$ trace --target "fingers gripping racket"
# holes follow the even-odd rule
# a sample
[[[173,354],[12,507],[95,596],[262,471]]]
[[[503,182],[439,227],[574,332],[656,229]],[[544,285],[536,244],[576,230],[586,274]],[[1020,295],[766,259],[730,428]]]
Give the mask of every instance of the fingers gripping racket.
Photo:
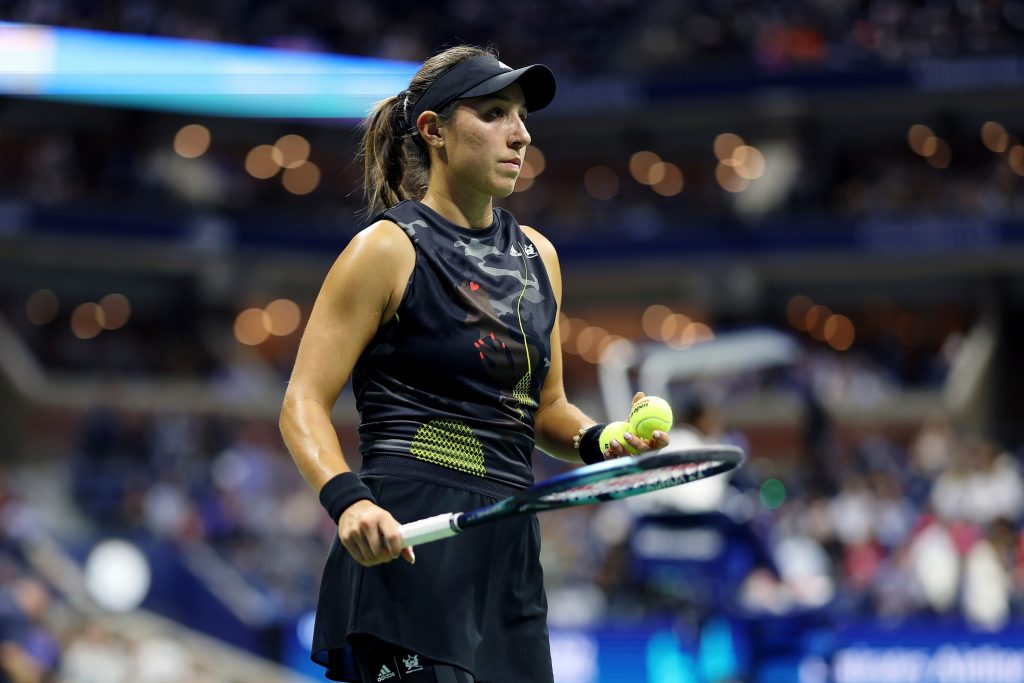
[[[623,457],[577,468],[546,480],[492,505],[465,512],[447,513],[400,525],[404,548],[453,536],[469,528],[516,515],[584,505],[625,498],[648,492],[676,486],[733,470],[743,464],[744,456],[742,449],[731,446],[714,445],[683,449],[667,449],[634,457]]]

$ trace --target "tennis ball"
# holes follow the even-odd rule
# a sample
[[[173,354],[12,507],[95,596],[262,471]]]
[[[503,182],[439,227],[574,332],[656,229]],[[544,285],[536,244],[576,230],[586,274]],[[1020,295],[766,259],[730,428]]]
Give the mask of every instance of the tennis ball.
[[[630,422],[636,435],[645,440],[650,440],[654,431],[659,430],[666,433],[672,427],[673,421],[671,408],[667,401],[658,397],[650,396],[642,399],[633,405],[630,414]]]
[[[603,429],[599,437],[599,443],[602,453],[606,453],[610,447],[610,443],[614,438],[628,453],[635,454],[639,453],[624,438],[625,432],[633,432],[633,428],[630,422],[622,421],[617,421],[609,424]]]

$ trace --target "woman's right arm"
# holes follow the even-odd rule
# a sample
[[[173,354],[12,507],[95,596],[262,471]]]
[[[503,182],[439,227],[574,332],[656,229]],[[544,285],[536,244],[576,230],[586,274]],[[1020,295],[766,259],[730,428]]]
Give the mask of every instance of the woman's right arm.
[[[415,263],[414,250],[409,240],[394,223],[381,221],[360,232],[339,256],[326,277],[302,336],[280,415],[280,429],[285,442],[303,477],[314,490],[320,491],[326,483],[339,474],[350,471],[331,420],[331,412],[359,357],[380,326],[395,314]],[[402,550],[397,523],[391,515],[368,500],[360,500],[346,508],[339,519],[339,539],[356,561],[366,566],[387,562],[402,554],[411,562],[413,557],[410,549]]]

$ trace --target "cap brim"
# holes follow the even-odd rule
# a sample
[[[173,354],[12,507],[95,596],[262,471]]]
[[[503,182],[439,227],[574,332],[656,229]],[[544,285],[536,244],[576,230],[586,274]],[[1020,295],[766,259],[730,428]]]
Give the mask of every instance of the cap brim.
[[[527,110],[531,112],[539,110],[550,104],[554,97],[556,89],[556,82],[553,72],[547,67],[541,64],[536,64],[530,66],[501,73],[482,82],[461,95],[460,98],[478,97],[491,95],[505,88],[513,83],[518,82],[523,90]]]

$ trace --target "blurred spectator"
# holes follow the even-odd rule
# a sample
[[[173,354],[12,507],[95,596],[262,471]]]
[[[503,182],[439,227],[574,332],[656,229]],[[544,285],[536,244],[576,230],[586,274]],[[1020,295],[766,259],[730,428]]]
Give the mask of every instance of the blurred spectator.
[[[128,683],[131,679],[131,644],[103,627],[98,622],[87,622],[81,629],[70,634],[70,642],[66,645],[60,668],[60,674],[63,679],[77,683]]]
[[[49,608],[49,592],[43,583],[29,576],[22,576],[0,588],[0,675],[6,674],[13,683],[33,683],[45,681],[57,667],[59,656],[59,645],[56,638],[46,626],[45,621]]]
[[[954,457],[954,463],[939,475],[932,492],[931,504],[944,520],[987,525],[999,518],[1019,519],[1024,503],[1024,487],[1018,462],[988,439],[976,438],[961,444],[962,448]]]

